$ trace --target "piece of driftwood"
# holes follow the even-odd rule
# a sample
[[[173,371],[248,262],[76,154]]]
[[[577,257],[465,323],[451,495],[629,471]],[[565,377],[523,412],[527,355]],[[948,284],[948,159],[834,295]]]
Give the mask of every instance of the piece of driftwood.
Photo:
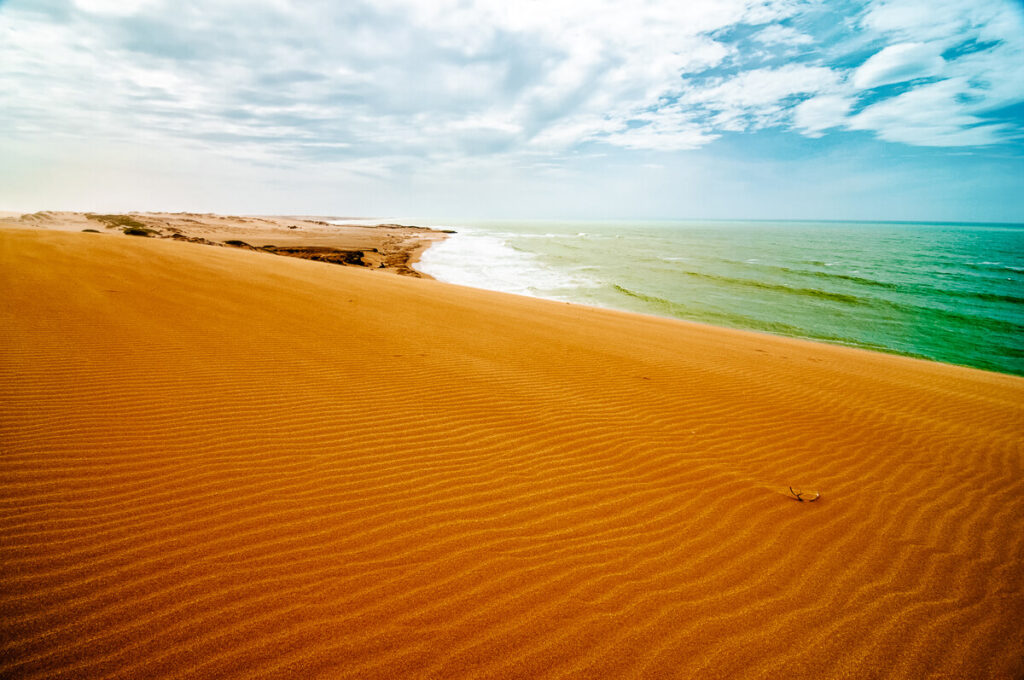
[[[813,498],[803,498],[806,492],[800,491],[795,491],[792,487],[788,487],[791,493],[799,502],[814,502],[820,498],[820,493],[816,492]]]

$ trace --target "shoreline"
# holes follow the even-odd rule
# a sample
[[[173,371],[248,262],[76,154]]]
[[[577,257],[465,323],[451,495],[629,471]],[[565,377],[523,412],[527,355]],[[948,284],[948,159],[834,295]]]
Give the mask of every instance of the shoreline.
[[[529,228],[489,227],[460,229],[458,235],[427,254],[425,271],[446,281],[503,292],[600,307],[825,343],[1024,377],[1024,366],[1019,359],[1024,346],[1014,335],[1024,321],[1021,298],[1009,288],[1010,277],[1019,277],[1019,259],[1000,260],[998,252],[956,253],[963,261],[974,256],[994,271],[977,274],[968,261],[957,272],[954,265],[922,259],[921,274],[910,280],[898,267],[887,268],[884,262],[874,261],[870,248],[830,258],[824,250],[799,261],[795,249],[786,244],[758,253],[747,252],[731,262],[728,255],[706,255],[723,246],[725,238],[711,232],[704,241],[687,243],[686,231],[640,231],[622,241],[609,241],[609,233],[593,225],[547,221]],[[650,244],[663,237],[668,251],[662,259],[649,251]],[[930,265],[944,274],[935,282],[922,279]],[[1007,265],[997,279],[996,265]],[[619,249],[611,261],[610,244]],[[688,256],[686,245],[701,255]],[[787,225],[779,238],[793,233]],[[906,234],[897,232],[891,238],[900,239]]]
[[[205,213],[130,212],[113,215],[57,211],[42,211],[24,214],[12,212],[0,214],[0,227],[24,227],[66,231],[92,230],[113,233],[129,228],[123,222],[128,220],[149,231],[151,237],[239,249],[368,269],[415,278],[434,279],[432,275],[416,267],[429,248],[458,232],[447,227],[394,224],[384,220],[370,225],[377,218],[320,216],[236,216]],[[570,300],[466,283],[452,283],[460,286],[625,313],[686,322],[706,326],[846,348],[1022,378],[1021,373],[950,361],[865,341],[832,339],[806,334],[802,335],[681,317],[670,314],[638,310],[625,305]],[[358,224],[345,224],[349,219]]]

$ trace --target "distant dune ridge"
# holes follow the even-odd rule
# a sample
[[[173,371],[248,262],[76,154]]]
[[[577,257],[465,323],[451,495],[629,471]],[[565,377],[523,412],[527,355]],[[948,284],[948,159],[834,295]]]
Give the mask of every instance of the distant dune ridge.
[[[780,678],[1019,678],[1024,676],[1024,382],[1021,378],[839,347],[496,293],[235,248],[124,235],[100,225],[97,234],[22,224],[0,227],[0,480],[0,676],[14,678]],[[227,237],[254,245],[343,247],[317,238],[259,242],[240,225]],[[793,499],[789,487],[822,494],[813,504]]]

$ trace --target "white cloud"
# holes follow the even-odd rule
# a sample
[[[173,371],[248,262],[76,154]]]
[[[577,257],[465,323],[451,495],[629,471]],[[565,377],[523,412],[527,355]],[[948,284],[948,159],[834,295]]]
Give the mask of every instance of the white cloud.
[[[778,24],[770,24],[752,36],[752,40],[769,46],[776,45],[787,45],[792,46],[812,44],[814,40],[812,36],[801,32],[791,27]]]
[[[848,97],[836,95],[821,95],[803,101],[794,108],[794,127],[802,130],[805,135],[811,137],[821,137],[826,130],[844,125],[846,118],[853,106],[853,100]]]
[[[804,96],[833,91],[840,85],[841,77],[837,72],[827,67],[789,64],[778,68],[767,68],[744,71],[733,77],[690,89],[683,96],[681,101],[688,105],[702,108],[712,114],[715,126],[727,130],[742,130],[780,123],[787,109],[796,102],[788,101],[796,95]]]
[[[1013,129],[1009,124],[988,120],[984,115],[1024,99],[1024,8],[1008,0],[888,0],[872,2],[861,21],[869,36],[892,43],[869,58],[853,75],[851,83],[860,90],[927,77],[945,79],[919,86],[895,97],[871,104],[849,119],[847,128],[871,131],[884,140],[924,146],[970,146],[995,144],[1013,139]]]
[[[970,146],[994,144],[1001,141],[1000,133],[1004,131],[1004,126],[997,124],[986,124],[985,120],[974,115],[959,105],[957,98],[967,84],[956,79],[944,81],[922,86],[893,98],[871,105],[849,119],[847,124],[850,129],[875,131],[882,139],[923,146]]]
[[[863,27],[876,33],[890,36],[896,41],[954,40],[975,32],[981,32],[983,39],[993,39],[984,34],[992,29],[992,37],[1005,35],[1005,26],[1000,26],[1011,14],[1020,10],[1014,6],[1013,0],[874,0],[869,6],[861,21]]]
[[[651,112],[640,114],[631,121],[635,126],[622,131],[612,133],[602,139],[608,143],[632,149],[640,149],[662,151],[674,151],[694,149],[704,146],[718,137],[708,126],[697,122],[692,115],[683,110],[677,104]]]
[[[78,8],[84,11],[93,13],[126,16],[140,12],[157,4],[157,0],[73,0],[73,4]]]
[[[297,155],[310,150],[309,139],[320,139],[317,149],[343,149],[345,154],[411,153],[422,157],[460,147],[467,153],[487,153],[508,143],[554,152],[603,137],[610,144],[636,145],[628,122],[675,99],[683,89],[681,75],[717,67],[735,50],[711,35],[741,22],[762,22],[783,18],[795,11],[792,3],[773,0],[696,0],[686,3],[557,0],[541,4],[473,0],[284,3],[280,0],[255,0],[244,5],[235,0],[165,3],[154,0],[75,0],[80,10],[65,23],[46,23],[46,16],[33,13],[30,0],[14,0],[0,26],[23,36],[36,32],[41,39],[0,42],[0,63],[27,65],[0,74],[0,110],[23,92],[7,117],[46,122],[49,131],[111,140],[155,134],[202,146],[222,145],[228,154],[248,153],[244,147],[275,141],[274,148],[285,148],[291,139]],[[667,137],[676,124],[657,123]],[[499,127],[478,124],[480,120],[501,121]],[[696,140],[687,127],[683,137]]]
[[[902,82],[917,78],[939,76],[943,74],[945,62],[941,55],[944,46],[933,43],[902,43],[888,46],[872,56],[854,72],[852,82],[857,88],[868,89],[888,84]]]
[[[767,68],[745,71],[731,78],[725,79],[712,86],[692,90],[686,97],[689,102],[708,104],[717,108],[755,108],[774,104],[789,95],[816,92],[833,87],[839,82],[838,74],[828,67],[790,64],[777,68]]]

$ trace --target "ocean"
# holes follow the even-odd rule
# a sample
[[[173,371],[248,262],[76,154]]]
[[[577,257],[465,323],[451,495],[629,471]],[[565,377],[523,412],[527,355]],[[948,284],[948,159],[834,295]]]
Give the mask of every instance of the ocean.
[[[422,223],[457,230],[457,234],[427,250],[417,268],[444,282],[828,342],[1024,376],[1024,225],[747,221],[583,222],[551,221],[458,223],[431,221]]]

